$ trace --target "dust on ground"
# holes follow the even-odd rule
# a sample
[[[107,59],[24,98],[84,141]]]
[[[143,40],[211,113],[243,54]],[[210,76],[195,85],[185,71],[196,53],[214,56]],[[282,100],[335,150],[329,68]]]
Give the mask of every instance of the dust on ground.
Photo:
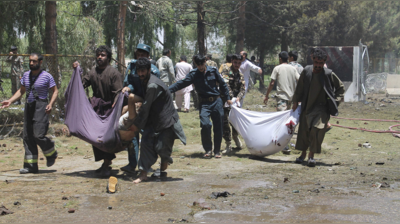
[[[0,182],[1,192],[0,203],[14,213],[0,216],[0,222],[87,222],[218,222],[223,223],[242,222],[302,222],[306,223],[357,222],[397,222],[400,217],[399,139],[387,133],[381,134],[335,127],[327,133],[324,141],[322,153],[316,156],[317,166],[313,168],[293,163],[299,152],[292,149],[290,156],[279,153],[263,158],[253,158],[245,148],[218,159],[202,159],[203,151],[201,146],[198,112],[193,110],[189,113],[179,113],[188,139],[188,145],[184,146],[179,141],[175,142],[173,153],[174,162],[168,169],[168,177],[152,178],[146,182],[135,185],[131,183],[137,176],[120,171],[119,168],[127,164],[127,151],[120,152],[113,162],[112,175],[118,178],[118,191],[114,194],[106,193],[107,179],[96,176],[94,170],[101,166],[101,162],[94,162],[91,146],[75,137],[53,136],[60,157],[54,166],[46,168],[43,153],[39,157],[39,174],[20,175],[18,171],[22,166],[24,152],[22,139],[18,137],[1,139],[0,158]],[[368,95],[368,103],[341,103],[340,108],[340,117],[400,120],[400,113],[397,108],[400,104],[400,100],[387,98],[382,94]],[[376,130],[386,130],[395,123],[381,122],[344,120],[332,118],[330,123]],[[245,106],[252,110],[265,111],[274,111],[274,105],[263,106],[261,94],[252,94],[249,100],[253,105]],[[211,193],[228,191],[230,195],[213,199]],[[358,146],[366,142],[371,144],[371,149]],[[152,168],[156,170],[159,166],[159,160]],[[74,209],[75,213],[68,213],[68,209]],[[63,126],[55,123],[52,128]],[[295,143],[296,134],[291,142]]]

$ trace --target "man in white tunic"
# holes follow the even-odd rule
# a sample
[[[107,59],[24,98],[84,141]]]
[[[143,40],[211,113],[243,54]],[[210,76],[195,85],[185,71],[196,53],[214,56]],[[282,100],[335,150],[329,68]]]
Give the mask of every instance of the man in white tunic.
[[[247,55],[247,52],[243,51],[239,53],[242,55],[243,59],[242,58],[242,63],[239,70],[244,75],[245,83],[245,94],[242,98],[240,103],[243,107],[243,102],[248,89],[248,87],[250,79],[250,71],[257,72],[260,76],[262,73],[262,72],[261,68],[255,65],[246,59]]]
[[[190,93],[193,89],[192,85],[190,85],[176,92],[175,93],[175,98],[176,104],[178,108],[178,111],[181,111],[182,103],[182,97],[184,100],[184,108],[183,112],[187,113],[189,112],[190,104]],[[176,64],[176,75],[175,80],[178,81],[184,79],[186,76],[193,68],[188,62],[187,64],[187,57],[183,54],[180,58],[180,62]]]

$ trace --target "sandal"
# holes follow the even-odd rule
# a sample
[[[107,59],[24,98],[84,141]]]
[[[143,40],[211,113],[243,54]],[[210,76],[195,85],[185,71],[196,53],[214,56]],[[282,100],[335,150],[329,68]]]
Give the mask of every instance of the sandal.
[[[221,157],[220,153],[216,153],[215,156],[215,158],[220,159],[218,158],[222,158]]]
[[[212,153],[213,152],[209,151],[205,153],[203,157],[206,158],[211,158]]]
[[[109,181],[107,187],[107,192],[110,193],[115,193],[117,188],[117,183],[118,181],[116,177],[112,176],[109,179]]]

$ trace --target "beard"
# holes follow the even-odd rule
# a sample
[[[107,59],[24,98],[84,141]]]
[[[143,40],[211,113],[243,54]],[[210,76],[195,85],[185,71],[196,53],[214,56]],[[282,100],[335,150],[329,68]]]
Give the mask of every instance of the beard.
[[[36,71],[40,69],[40,64],[36,64],[38,65],[31,65],[29,66],[32,71]]]

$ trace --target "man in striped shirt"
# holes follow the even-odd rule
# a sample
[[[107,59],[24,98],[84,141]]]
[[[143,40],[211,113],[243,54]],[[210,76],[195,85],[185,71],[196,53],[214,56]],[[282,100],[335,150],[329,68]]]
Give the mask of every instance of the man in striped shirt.
[[[10,99],[2,102],[2,108],[8,107],[14,102],[20,99],[26,91],[26,101],[24,113],[24,123],[23,140],[25,151],[24,164],[24,168],[20,169],[20,174],[33,173],[38,173],[38,144],[47,160],[47,166],[49,167],[53,165],[57,157],[57,152],[54,147],[55,145],[53,141],[46,137],[49,124],[48,116],[56,99],[57,99],[58,91],[56,84],[51,74],[41,69],[43,58],[39,53],[32,53],[29,58],[29,63],[30,71],[25,72],[21,80],[21,87]],[[54,91],[49,104],[48,99],[49,88]]]

